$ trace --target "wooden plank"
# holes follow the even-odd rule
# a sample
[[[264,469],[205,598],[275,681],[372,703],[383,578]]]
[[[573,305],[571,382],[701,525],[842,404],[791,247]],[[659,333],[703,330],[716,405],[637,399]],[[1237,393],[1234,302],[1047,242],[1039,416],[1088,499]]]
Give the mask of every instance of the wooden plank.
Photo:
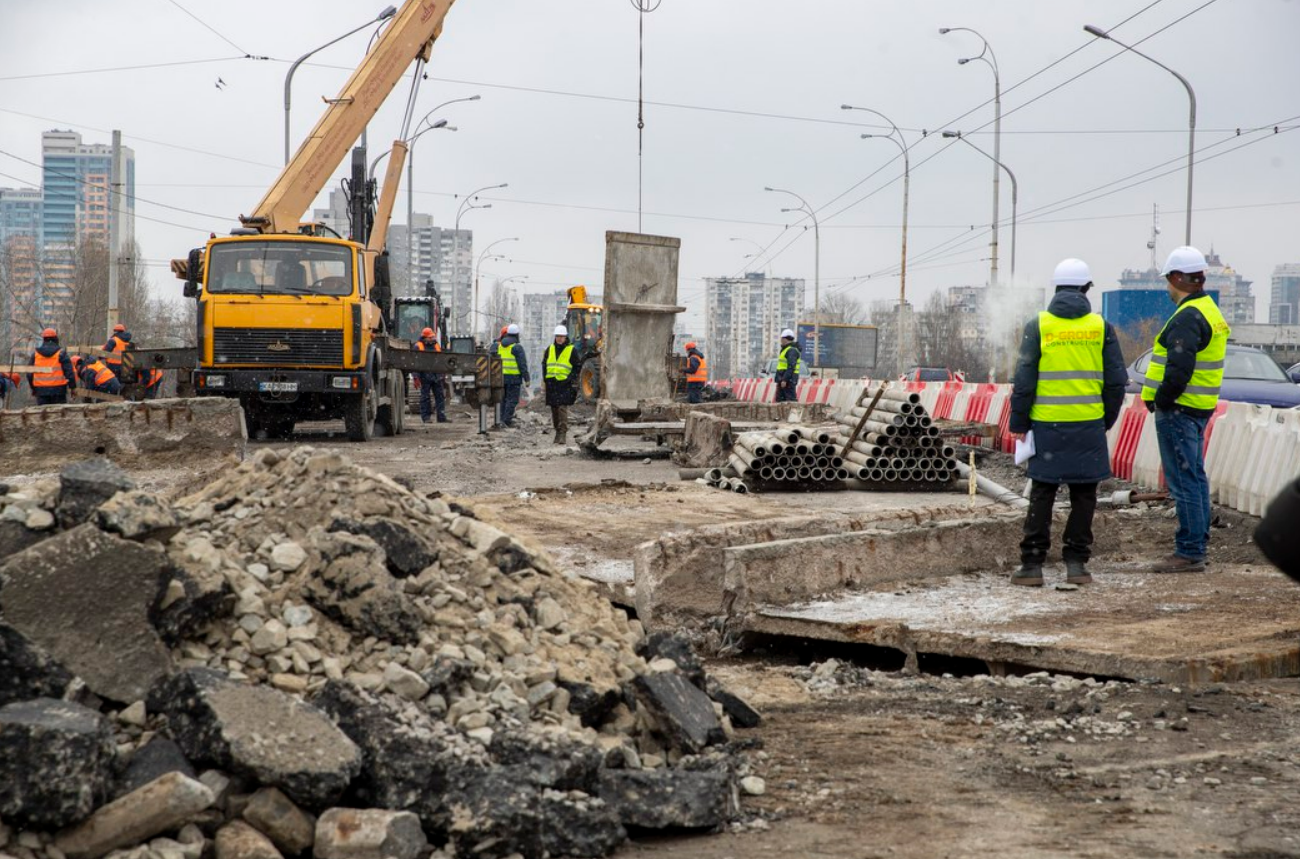
[[[4,365],[0,367],[0,372],[25,374],[30,373],[38,373],[42,374],[49,373],[53,373],[60,370],[58,366],[53,367],[29,365]]]

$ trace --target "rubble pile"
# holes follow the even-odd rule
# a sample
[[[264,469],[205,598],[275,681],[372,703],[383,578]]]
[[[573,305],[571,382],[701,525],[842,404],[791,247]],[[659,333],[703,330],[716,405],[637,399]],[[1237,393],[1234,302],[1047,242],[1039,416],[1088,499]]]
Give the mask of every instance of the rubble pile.
[[[684,638],[662,633],[651,635],[546,556],[446,499],[421,497],[336,453],[300,448],[288,453],[265,450],[177,502],[134,489],[126,475],[104,460],[74,464],[57,479],[0,492],[0,853],[24,859],[203,859],[264,859],[312,855],[325,859],[414,858],[434,846],[458,857],[607,855],[637,829],[718,828],[737,814],[738,776],[748,773],[733,730],[757,725],[759,715],[705,674]]]

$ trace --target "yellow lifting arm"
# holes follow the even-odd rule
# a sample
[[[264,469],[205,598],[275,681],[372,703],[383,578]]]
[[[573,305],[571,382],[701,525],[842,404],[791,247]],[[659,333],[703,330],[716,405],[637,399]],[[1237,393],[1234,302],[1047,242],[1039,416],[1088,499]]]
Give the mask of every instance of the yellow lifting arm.
[[[265,233],[293,233],[298,231],[300,219],[321,191],[385,99],[418,56],[427,57],[434,41],[440,35],[444,18],[455,0],[406,0],[371,51],[351,76],[335,100],[330,101],[324,114],[251,215],[241,216],[240,221]]]

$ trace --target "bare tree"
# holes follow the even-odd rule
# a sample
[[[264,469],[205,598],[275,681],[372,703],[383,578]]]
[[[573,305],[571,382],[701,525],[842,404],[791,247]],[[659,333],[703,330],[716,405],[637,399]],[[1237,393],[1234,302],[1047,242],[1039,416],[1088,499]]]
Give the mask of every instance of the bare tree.
[[[868,318],[867,310],[859,300],[842,292],[828,294],[821,302],[821,322],[855,325],[866,323]]]
[[[951,307],[940,292],[931,293],[923,310],[916,314],[915,330],[917,359],[920,365],[960,370],[973,378],[983,375],[983,371],[990,366],[987,344],[980,339],[979,330],[971,314],[963,313]]]

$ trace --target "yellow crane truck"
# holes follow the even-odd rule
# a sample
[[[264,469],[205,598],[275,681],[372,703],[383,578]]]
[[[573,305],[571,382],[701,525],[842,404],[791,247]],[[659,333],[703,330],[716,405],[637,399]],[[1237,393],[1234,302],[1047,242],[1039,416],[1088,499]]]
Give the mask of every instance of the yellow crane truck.
[[[184,294],[197,300],[197,350],[139,350],[134,363],[148,366],[190,368],[195,395],[239,398],[250,438],[286,436],[300,420],[342,419],[351,440],[366,441],[377,431],[393,434],[402,432],[407,372],[478,375],[480,420],[500,383],[500,361],[493,356],[415,351],[409,341],[390,336],[392,301],[387,275],[386,234],[408,145],[395,140],[380,195],[367,177],[365,150],[353,149],[349,198],[351,234],[345,239],[322,225],[299,222],[395,85],[414,61],[418,79],[453,0],[407,0],[326,111],[260,203],[229,236],[215,237],[171,265],[175,275],[185,281]]]

